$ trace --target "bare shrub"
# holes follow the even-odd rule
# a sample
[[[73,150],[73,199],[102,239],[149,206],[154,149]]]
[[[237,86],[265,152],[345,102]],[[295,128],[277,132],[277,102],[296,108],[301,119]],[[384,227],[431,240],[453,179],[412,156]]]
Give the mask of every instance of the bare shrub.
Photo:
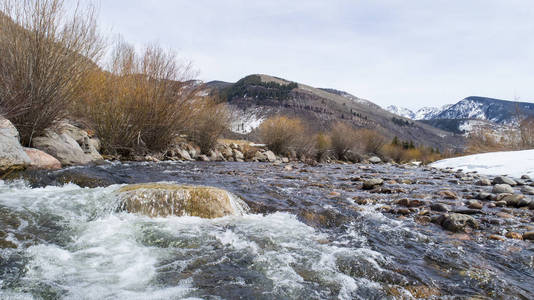
[[[316,154],[316,158],[318,161],[322,161],[328,158],[330,154],[332,147],[332,142],[331,138],[328,134],[324,133],[323,133],[316,134],[315,139]]]
[[[307,146],[305,139],[307,138],[306,129],[304,124],[299,118],[291,118],[283,116],[274,116],[264,121],[259,128],[259,135],[262,142],[266,144],[268,148],[277,154],[286,155],[291,149],[296,150],[294,146],[298,145],[304,153]]]
[[[109,72],[95,71],[87,80],[91,83],[87,97],[79,103],[78,108],[79,113],[88,117],[93,128],[102,141],[102,148],[105,153],[127,155],[149,151],[161,151],[166,149],[172,142],[178,132],[183,129],[190,120],[192,115],[192,98],[195,92],[195,85],[189,80],[190,72],[189,65],[179,64],[174,53],[167,52],[157,45],[147,46],[140,55],[131,46],[119,40],[113,52]]]
[[[361,144],[361,148],[368,154],[372,153],[373,154],[379,154],[382,148],[386,143],[386,139],[382,134],[375,130],[367,129],[358,129],[356,135],[360,138],[358,138]]]
[[[207,98],[205,99],[197,99],[192,106],[192,117],[189,123],[186,127],[185,131],[191,140],[198,145],[204,154],[208,154],[210,150],[213,150],[217,144],[218,140],[226,130],[228,130],[230,123],[230,114],[227,106],[223,103],[218,103],[213,99]]]
[[[332,127],[330,133],[331,142],[333,151],[335,156],[339,159],[347,159],[351,152],[359,152],[358,146],[359,141],[359,137],[356,131],[352,126],[347,124],[343,122],[336,122]]]
[[[80,5],[72,16],[66,17],[64,2],[60,0],[0,0],[0,113],[11,120],[20,132],[21,140],[24,145],[30,145],[33,137],[40,134],[47,128],[66,116],[70,104],[83,94],[85,74],[97,67],[94,62],[98,60],[103,52],[103,43],[97,31],[96,15],[93,8],[82,9]]]

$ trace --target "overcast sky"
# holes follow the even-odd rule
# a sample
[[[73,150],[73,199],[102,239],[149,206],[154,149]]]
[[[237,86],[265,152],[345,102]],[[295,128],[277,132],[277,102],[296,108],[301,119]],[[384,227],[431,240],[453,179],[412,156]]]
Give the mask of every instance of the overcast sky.
[[[99,5],[102,28],[105,33],[121,34],[126,40],[138,45],[150,42],[158,42],[165,47],[176,49],[181,57],[191,60],[199,71],[199,78],[206,81],[214,80],[235,81],[251,73],[264,73],[319,87],[328,87],[344,90],[383,106],[393,104],[413,108],[454,103],[472,94],[506,99],[534,100],[534,0],[374,0],[364,1],[266,0],[262,1],[240,0],[101,0]]]

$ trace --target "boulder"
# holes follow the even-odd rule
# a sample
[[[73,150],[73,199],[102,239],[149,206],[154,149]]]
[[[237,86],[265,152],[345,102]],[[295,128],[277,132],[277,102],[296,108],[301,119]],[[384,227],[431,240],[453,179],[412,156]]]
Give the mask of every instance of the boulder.
[[[89,163],[94,160],[92,156],[85,153],[77,142],[71,136],[66,133],[58,133],[51,130],[47,130],[44,136],[34,138],[32,143],[34,147],[51,155],[58,159],[62,164],[67,166],[74,165],[81,165]]]
[[[233,151],[229,146],[225,146],[223,150],[221,151],[222,155],[226,158],[224,159],[233,158]]]
[[[497,194],[507,193],[512,194],[514,193],[514,190],[510,185],[506,184],[497,184],[493,187],[492,192],[492,193]]]
[[[209,157],[211,161],[224,161],[225,159],[223,155],[222,155],[220,151],[216,150],[212,150],[210,151],[210,155]]]
[[[470,227],[474,229],[477,229],[479,225],[477,221],[472,217],[466,214],[450,213],[451,214],[446,214],[442,216],[441,225],[444,229],[455,232],[465,231],[466,227]]]
[[[267,158],[268,161],[271,162],[275,162],[276,160],[276,156],[273,152],[269,150],[264,153]]]
[[[442,203],[434,203],[430,205],[431,210],[441,212],[448,212],[452,209],[447,205]]]
[[[40,150],[32,148],[24,148],[25,153],[27,154],[31,161],[29,166],[30,168],[54,170],[61,169],[61,164],[59,160],[48,154]]]
[[[479,186],[488,186],[492,185],[491,181],[489,179],[485,178],[480,178],[482,179],[478,180],[475,184]]]
[[[375,156],[372,157],[368,159],[369,163],[376,164],[378,164],[382,162],[382,161],[379,157]]]
[[[99,152],[101,146],[99,139],[89,137],[89,134],[84,130],[68,123],[62,122],[58,128],[60,133],[65,133],[74,139],[78,144],[85,154],[89,156],[93,160],[102,160],[102,157]]]
[[[145,184],[128,185],[123,187],[118,191],[120,201],[119,210],[124,211],[141,214],[152,217],[181,216],[194,216],[204,218],[216,218],[231,215],[242,215],[248,211],[247,205],[239,198],[224,190],[212,187],[179,185],[167,183],[149,183]]]
[[[503,176],[499,176],[494,178],[492,183],[495,185],[498,184],[507,184],[511,186],[515,186],[518,184],[513,179]]]
[[[25,152],[18,139],[18,132],[15,128],[10,121],[0,116],[0,174],[14,170],[18,170],[23,169],[28,166],[32,162],[28,156]]]
[[[8,120],[1,116],[0,117],[0,133],[4,135],[16,138],[17,140],[19,139],[19,135],[18,131],[14,125]]]
[[[233,152],[233,158],[236,160],[244,160],[245,158],[242,152],[236,149],[234,149]]]
[[[193,160],[190,155],[188,151],[181,148],[178,148],[176,151],[176,153],[179,157],[180,159],[189,161],[193,161]]]
[[[89,134],[84,130],[68,123],[62,121],[58,126],[46,130],[43,136],[37,137],[32,140],[33,147],[43,151],[51,155],[60,161],[62,165],[81,165],[96,161],[104,159],[98,152],[100,148],[100,141],[97,139],[89,137]]]
[[[478,202],[480,201],[473,200],[469,200],[468,202],[467,200],[467,204],[468,208],[473,209],[482,209],[483,207],[482,203]]]
[[[525,195],[513,194],[512,195],[508,195],[504,197],[501,201],[505,201],[507,204],[507,206],[516,207],[518,207],[521,200],[525,198]]]
[[[263,152],[257,151],[252,160],[254,161],[265,162],[269,161],[269,160],[266,154]]]
[[[439,194],[440,196],[446,199],[459,199],[459,197],[455,192],[448,190],[443,190],[439,192]]]
[[[209,157],[205,155],[199,155],[197,158],[199,161],[208,162],[210,161]]]
[[[534,231],[529,231],[531,232],[526,232],[522,234],[524,235],[521,237],[525,240],[534,240]]]
[[[524,186],[523,188],[522,186],[521,192],[524,194],[530,195],[534,195],[534,187],[528,186]]]

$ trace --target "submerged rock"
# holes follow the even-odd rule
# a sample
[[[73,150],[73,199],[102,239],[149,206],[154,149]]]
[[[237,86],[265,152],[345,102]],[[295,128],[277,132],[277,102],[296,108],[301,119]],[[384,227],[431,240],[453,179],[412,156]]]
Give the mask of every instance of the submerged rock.
[[[203,218],[216,218],[231,215],[243,215],[248,209],[247,205],[237,197],[224,190],[212,187],[198,186],[192,186],[162,183],[148,183],[144,184],[129,185],[124,187],[119,190],[120,204],[120,210],[132,213],[138,213],[152,217],[181,216],[195,216]]]
[[[474,229],[477,229],[479,225],[477,221],[472,217],[465,214],[451,213],[443,215],[439,223],[440,223],[443,228],[450,231],[455,232],[465,231],[466,227],[470,227]]]
[[[382,186],[384,184],[384,180],[380,178],[374,178],[372,179],[366,180],[363,184],[362,188],[365,190],[370,190],[378,186]]]

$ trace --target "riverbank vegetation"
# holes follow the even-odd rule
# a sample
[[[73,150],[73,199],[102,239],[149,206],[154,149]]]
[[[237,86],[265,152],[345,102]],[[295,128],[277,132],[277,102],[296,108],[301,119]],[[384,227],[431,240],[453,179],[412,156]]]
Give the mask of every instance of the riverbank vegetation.
[[[106,154],[132,155],[164,150],[171,145],[175,137],[185,133],[205,151],[209,150],[228,127],[229,115],[225,106],[210,98],[200,97],[201,84],[195,80],[190,64],[180,62],[174,52],[165,50],[157,45],[149,45],[139,52],[131,45],[121,40],[115,43],[111,51],[98,31],[95,10],[91,7],[84,8],[78,2],[74,14],[68,14],[66,2],[60,0],[1,0],[0,21],[0,114],[12,121],[19,131],[22,145],[32,146],[32,140],[65,119],[75,119],[83,124],[99,138],[102,146],[101,151]],[[107,60],[102,59],[108,51]]]
[[[351,124],[343,122],[334,123],[328,132],[311,133],[303,120],[294,117],[276,116],[264,121],[259,128],[259,135],[260,141],[277,154],[283,156],[290,156],[298,154],[299,158],[306,157],[315,159],[319,161],[336,160],[359,162],[370,156],[379,156],[384,159],[400,162],[420,161],[424,163],[429,163],[448,156],[433,148],[420,145],[415,145],[413,141],[402,141],[395,137],[389,142],[387,137],[376,130],[364,128],[355,128]],[[308,137],[303,141],[302,136]]]

